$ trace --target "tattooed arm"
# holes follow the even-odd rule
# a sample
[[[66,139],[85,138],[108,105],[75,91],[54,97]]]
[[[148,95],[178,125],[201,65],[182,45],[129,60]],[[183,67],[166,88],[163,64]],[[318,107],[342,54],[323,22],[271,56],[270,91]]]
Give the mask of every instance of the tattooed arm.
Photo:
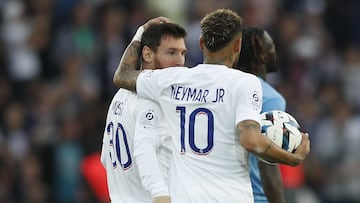
[[[164,17],[158,17],[150,20],[138,29],[133,39],[126,49],[115,72],[113,79],[113,83],[118,87],[127,89],[132,91],[136,91],[136,81],[140,71],[135,69],[139,66],[139,58],[141,54],[140,45],[141,38],[142,34],[150,25],[159,23],[168,22],[172,22],[168,18]]]
[[[117,86],[121,88],[124,88],[132,91],[136,91],[136,79],[140,72],[139,70],[136,70],[136,68],[139,64],[140,48],[140,42],[138,41],[132,41],[131,43],[126,49],[123,55],[113,78],[113,83]]]
[[[260,133],[260,124],[253,120],[245,120],[238,123],[237,127],[239,135],[239,140],[241,145],[247,150],[257,156],[263,159],[292,166],[296,166],[302,162],[306,158],[310,151],[310,142],[308,138],[308,134],[303,133],[302,141],[300,145],[294,153],[290,153],[282,149],[275,144],[268,138],[264,136]]]

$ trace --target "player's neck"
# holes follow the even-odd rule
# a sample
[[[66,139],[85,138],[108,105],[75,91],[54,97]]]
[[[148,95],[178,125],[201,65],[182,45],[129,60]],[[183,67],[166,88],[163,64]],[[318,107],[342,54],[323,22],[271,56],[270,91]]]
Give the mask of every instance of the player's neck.
[[[252,64],[251,67],[252,67],[251,69],[252,71],[250,72],[261,78],[265,81],[266,81],[266,66],[265,68],[263,64]]]
[[[226,65],[228,67],[232,67],[233,65],[233,60],[229,54],[223,54],[216,52],[218,53],[209,53],[205,55],[204,54],[204,58],[203,63],[206,64],[211,64]]]

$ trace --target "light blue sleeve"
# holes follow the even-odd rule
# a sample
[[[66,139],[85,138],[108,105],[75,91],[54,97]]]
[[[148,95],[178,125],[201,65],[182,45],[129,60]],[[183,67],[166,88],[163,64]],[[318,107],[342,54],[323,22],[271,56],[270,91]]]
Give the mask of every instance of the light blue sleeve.
[[[263,91],[263,99],[262,112],[270,111],[274,110],[278,110],[285,111],[286,109],[286,101],[284,97],[274,88],[269,84],[263,80],[261,79],[260,79]]]

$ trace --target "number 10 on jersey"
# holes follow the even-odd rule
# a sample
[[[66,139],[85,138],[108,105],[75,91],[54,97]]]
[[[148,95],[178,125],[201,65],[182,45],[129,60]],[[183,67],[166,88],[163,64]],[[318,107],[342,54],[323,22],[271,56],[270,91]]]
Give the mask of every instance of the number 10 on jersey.
[[[211,152],[214,145],[214,118],[213,114],[209,109],[203,108],[198,108],[194,110],[187,117],[186,107],[182,106],[176,106],[176,110],[180,115],[180,135],[181,153],[184,154],[186,153],[186,144],[184,140],[188,140],[188,145],[195,154],[202,155],[206,155]],[[196,145],[195,140],[195,128],[199,128],[202,130],[207,130],[206,145],[204,148],[200,148]],[[207,119],[207,126],[200,125],[196,125],[196,118],[200,115],[206,115]],[[185,132],[187,128],[188,129],[188,133]],[[186,138],[187,135],[187,139]]]

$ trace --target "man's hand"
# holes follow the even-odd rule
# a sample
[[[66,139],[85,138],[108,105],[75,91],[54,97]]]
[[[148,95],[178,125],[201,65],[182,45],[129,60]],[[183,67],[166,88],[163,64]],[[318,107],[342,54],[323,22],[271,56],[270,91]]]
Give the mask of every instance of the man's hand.
[[[309,134],[307,133],[302,133],[302,141],[300,145],[298,147],[294,153],[298,158],[299,159],[299,163],[303,161],[308,155],[310,152],[310,145]]]
[[[145,31],[148,27],[149,27],[154,24],[167,23],[171,23],[171,20],[168,18],[161,16],[160,17],[154,18],[148,21],[143,25]]]
[[[170,197],[168,196],[158,196],[160,197],[155,197],[153,198],[152,203],[170,203]]]

